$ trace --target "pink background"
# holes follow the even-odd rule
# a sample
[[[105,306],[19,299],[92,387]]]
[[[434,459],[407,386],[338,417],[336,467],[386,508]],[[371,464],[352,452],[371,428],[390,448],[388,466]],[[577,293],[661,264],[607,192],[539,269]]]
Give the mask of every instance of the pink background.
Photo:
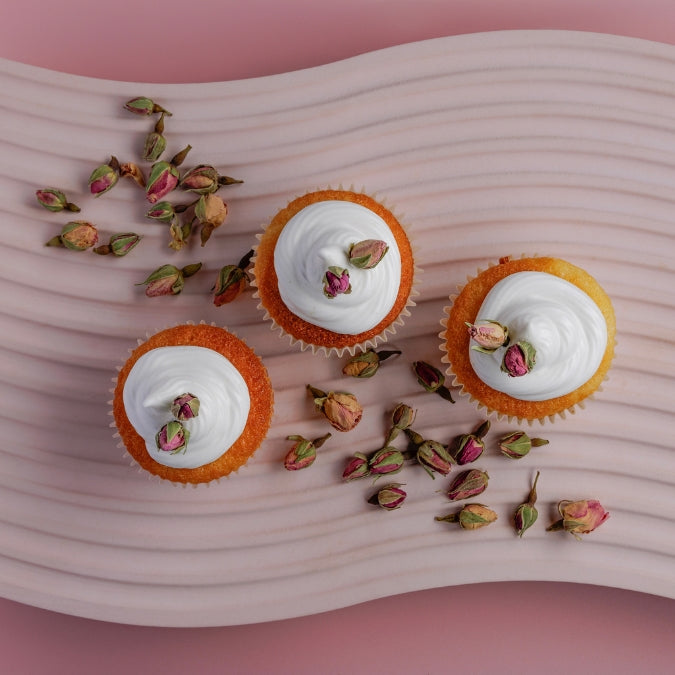
[[[673,672],[675,601],[623,590],[562,583],[520,582],[444,588],[387,598],[319,615],[257,625],[196,629],[166,629],[118,625],[66,616],[0,599],[0,661],[3,672],[24,673],[225,672],[322,673],[564,673],[660,673]],[[170,82],[204,82],[266,75],[318,65],[395,44],[462,33],[508,29],[566,29],[613,33],[675,44],[675,4],[670,0],[343,0],[334,4],[318,0],[205,0],[144,3],[134,0],[98,3],[82,0],[23,0],[17,7],[5,12],[0,27],[0,57],[71,73],[115,80]]]

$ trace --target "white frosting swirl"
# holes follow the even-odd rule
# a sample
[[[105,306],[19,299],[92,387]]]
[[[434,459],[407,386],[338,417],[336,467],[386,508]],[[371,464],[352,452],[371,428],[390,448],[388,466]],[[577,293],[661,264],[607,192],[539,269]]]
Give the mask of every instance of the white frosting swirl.
[[[241,434],[246,424],[250,406],[250,397],[248,387],[243,377],[230,361],[218,352],[207,348],[194,346],[172,346],[153,349],[140,357],[131,369],[124,386],[123,397],[126,415],[138,434],[144,438],[149,455],[159,463],[174,468],[196,468],[216,460],[226,452]],[[199,415],[182,423],[190,433],[186,452],[175,454],[159,450],[156,445],[155,436],[162,426],[173,419],[170,408],[174,399],[188,391],[200,400]]]
[[[347,201],[329,200],[308,205],[290,219],[279,236],[274,253],[274,264],[281,298],[290,311],[311,324],[339,333],[354,335],[373,329],[391,311],[399,291],[401,275],[401,258],[395,238],[385,221],[366,207]],[[386,242],[390,249],[377,266],[371,269],[360,269],[349,264],[348,252],[351,245],[365,239],[378,239]],[[352,292],[329,298],[324,295],[324,275],[330,266],[348,269]]]
[[[607,346],[607,329],[606,322],[599,308],[589,296],[575,285],[557,276],[543,272],[527,271],[512,274],[497,283],[487,294],[475,320],[484,319],[494,320],[508,327],[511,344],[520,340],[528,341],[536,350],[536,363],[530,372],[520,377],[512,377],[500,370],[505,348],[501,348],[490,354],[470,350],[470,359],[474,370],[480,379],[492,388],[521,400],[540,401],[565,395],[573,391],[590,379],[599,367]]]

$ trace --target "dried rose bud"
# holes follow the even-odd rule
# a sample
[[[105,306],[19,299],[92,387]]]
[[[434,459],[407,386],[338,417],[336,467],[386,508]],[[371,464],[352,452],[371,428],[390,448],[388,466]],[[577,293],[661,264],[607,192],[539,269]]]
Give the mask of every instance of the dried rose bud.
[[[146,136],[142,153],[142,160],[149,162],[156,162],[162,155],[166,148],[167,142],[165,137],[160,133],[153,131]]]
[[[406,499],[407,494],[402,488],[403,484],[397,483],[390,483],[381,488],[378,492],[368,499],[368,503],[382,507],[383,509],[391,511],[399,508]]]
[[[404,403],[399,403],[394,409],[392,413],[392,426],[398,430],[405,430],[411,427],[416,415],[416,411],[412,408]]]
[[[141,169],[136,164],[127,162],[120,165],[119,173],[120,177],[130,178],[140,186],[145,189],[146,183],[144,175]]]
[[[391,446],[387,446],[375,452],[369,460],[368,466],[371,474],[376,475],[395,474],[402,470],[405,460],[403,454],[397,449]]]
[[[201,263],[196,263],[185,267],[181,269],[169,264],[162,266],[149,275],[145,281],[135,285],[146,285],[145,294],[149,297],[154,297],[166,295],[177,295],[183,290],[185,278],[194,275],[201,267]]]
[[[83,251],[96,245],[98,241],[98,232],[95,226],[88,222],[84,221],[72,221],[65,224],[62,229],[61,234],[53,238],[46,243],[46,246],[62,246],[74,251]]]
[[[334,266],[330,266],[326,272],[323,279],[324,283],[323,291],[325,296],[331,299],[335,298],[339,294],[350,294],[352,290],[349,277],[349,273],[346,269]]]
[[[176,219],[170,223],[169,234],[170,232],[170,238],[169,247],[176,251],[180,251],[188,241],[189,237],[191,233],[194,220],[188,220],[182,223],[180,223],[178,219]]]
[[[207,194],[200,197],[195,207],[195,215],[202,226],[201,237],[202,246],[204,246],[210,237],[213,231],[224,223],[228,213],[228,208],[226,203],[218,195],[212,194]]]
[[[431,440],[425,440],[417,448],[416,458],[418,462],[432,478],[435,478],[434,473],[439,473],[442,475],[446,475],[450,472],[453,462],[446,448],[441,443]]]
[[[501,366],[501,370],[508,373],[510,377],[519,377],[525,375],[530,372],[535,364],[536,352],[535,348],[529,343],[525,341],[518,341],[507,348]]]
[[[312,395],[316,409],[323,414],[332,426],[339,431],[350,431],[360,422],[363,413],[363,410],[357,399],[353,394],[344,392],[333,392],[325,393],[307,384],[307,391]]]
[[[146,188],[146,199],[152,204],[156,203],[176,188],[179,178],[179,170],[172,164],[165,161],[159,161],[152,165]]]
[[[172,114],[149,98],[145,97],[138,97],[128,101],[125,105],[125,109],[137,115],[148,116],[155,113],[162,113],[165,115],[170,116]]]
[[[514,525],[517,533],[521,538],[523,533],[535,523],[538,517],[538,512],[535,505],[537,499],[536,486],[539,478],[540,472],[538,471],[529,493],[527,502],[522,504],[517,507],[514,516]]]
[[[63,210],[74,212],[79,212],[80,208],[76,205],[68,201],[64,192],[53,188],[38,189],[35,194],[38,203],[46,209],[53,212],[59,212]]]
[[[301,470],[311,465],[316,460],[316,450],[320,447],[331,437],[330,433],[325,435],[312,441],[298,435],[287,436],[287,440],[293,440],[295,443],[287,454],[284,461],[284,467],[290,471]]]
[[[108,163],[101,165],[94,170],[90,175],[88,183],[91,194],[97,198],[111,189],[118,183],[120,166],[118,161],[113,155]]]
[[[174,399],[171,405],[171,413],[178,421],[185,421],[197,417],[199,413],[200,403],[199,398],[192,394],[187,392]]]
[[[361,453],[356,453],[348,460],[342,475],[343,480],[348,481],[366,477],[370,475],[370,470],[367,456]]]
[[[478,320],[474,324],[466,323],[470,337],[478,344],[472,346],[472,350],[488,353],[492,353],[498,348],[507,344],[509,340],[507,327],[493,320]]]
[[[213,289],[214,293],[214,305],[218,307],[231,302],[239,296],[247,286],[248,280],[247,274],[240,268],[235,265],[226,265],[220,270],[216,284]]]
[[[495,512],[484,505],[475,503],[464,505],[459,512],[442,516],[437,516],[434,520],[444,522],[458,522],[461,528],[469,530],[477,529],[488,525],[497,520],[498,516]]]
[[[372,269],[380,262],[387,252],[389,248],[387,244],[383,240],[367,239],[351,245],[348,254],[350,264],[357,268],[366,269]]]
[[[172,222],[176,216],[176,212],[173,204],[167,201],[160,201],[153,205],[146,213],[146,217],[158,221],[168,223]]]
[[[448,498],[453,501],[462,500],[475,496],[484,492],[488,484],[489,476],[487,472],[476,469],[472,469],[460,473],[452,482],[447,493]]]
[[[186,451],[190,435],[189,432],[179,421],[173,420],[163,426],[156,435],[156,445],[159,450],[173,454],[183,453]]]
[[[482,423],[470,434],[464,434],[457,437],[450,444],[451,448],[450,453],[458,465],[462,465],[470,463],[476,460],[483,452],[485,448],[484,437],[488,432],[490,427],[490,422],[487,420]]]
[[[119,257],[123,257],[133,249],[138,244],[142,237],[134,233],[119,233],[111,236],[108,244],[102,245],[94,249],[94,253],[102,255],[112,254]]]
[[[221,176],[217,170],[213,166],[207,165],[199,165],[185,173],[180,183],[181,189],[199,194],[206,194],[216,192],[221,186],[242,183],[243,181],[226,176]]]
[[[530,438],[524,431],[518,431],[507,434],[499,442],[499,447],[502,454],[513,459],[520,459],[529,453],[532,447],[537,447],[549,444],[548,440],[540,438]]]
[[[413,369],[419,384],[428,392],[436,393],[449,402],[454,403],[454,401],[449,390],[445,385],[445,377],[441,371],[433,366],[423,361],[415,361],[413,364]]]
[[[344,375],[360,378],[368,378],[373,376],[379,368],[381,362],[392,356],[401,354],[400,350],[392,350],[376,352],[374,349],[369,349],[364,352],[353,357],[346,363],[342,370]]]
[[[559,502],[558,508],[561,518],[546,529],[550,531],[564,530],[574,535],[577,540],[581,539],[580,534],[586,534],[592,532],[604,522],[609,517],[609,513],[602,506],[598,500],[588,500],[570,501],[564,500]]]

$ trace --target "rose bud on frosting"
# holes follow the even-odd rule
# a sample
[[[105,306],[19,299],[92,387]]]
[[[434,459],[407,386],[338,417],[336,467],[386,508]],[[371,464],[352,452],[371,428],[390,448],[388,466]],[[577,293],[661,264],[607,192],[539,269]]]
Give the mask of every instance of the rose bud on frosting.
[[[320,447],[332,436],[329,432],[327,434],[312,441],[298,435],[287,436],[287,440],[293,440],[295,442],[286,456],[284,462],[284,467],[290,471],[300,470],[308,467],[316,460],[316,450]]]
[[[187,392],[175,398],[171,405],[171,413],[178,421],[185,421],[197,417],[199,413],[200,403],[199,398],[192,394]]]
[[[352,291],[349,277],[349,273],[346,269],[334,266],[330,266],[324,275],[324,284],[323,291],[325,296],[331,299],[335,298],[339,294],[348,294]]]
[[[59,212],[63,210],[74,212],[79,212],[80,208],[76,205],[69,202],[64,192],[53,188],[38,189],[35,194],[38,203],[46,209],[52,212]]]
[[[524,341],[518,341],[507,348],[500,369],[512,377],[518,377],[523,376],[530,372],[535,364],[536,352],[535,348],[528,342]]]
[[[190,435],[189,431],[178,420],[172,420],[163,426],[156,435],[156,445],[159,450],[173,454],[183,453],[186,451]]]
[[[528,500],[517,507],[514,516],[514,526],[519,537],[522,537],[523,533],[536,522],[538,516],[538,512],[535,506],[537,498],[536,487],[540,473],[538,470],[528,496]]]
[[[466,499],[480,494],[487,488],[489,477],[487,472],[476,469],[472,469],[460,473],[452,482],[447,492],[448,498],[453,501]]]
[[[389,248],[387,244],[383,240],[367,239],[351,245],[348,254],[350,264],[357,268],[366,269],[372,269],[380,262],[387,252]]]
[[[373,475],[395,474],[402,470],[405,460],[403,454],[397,449],[391,446],[387,446],[375,452],[369,460],[369,471]]]
[[[428,392],[436,393],[449,402],[454,403],[454,401],[449,390],[445,385],[445,376],[441,371],[428,363],[423,361],[415,361],[413,364],[413,369],[419,384]]]
[[[98,232],[95,226],[88,222],[84,221],[71,221],[64,225],[60,234],[46,242],[45,246],[60,246],[77,251],[83,251],[96,245],[98,241]]]
[[[519,430],[508,434],[499,441],[499,447],[502,454],[513,459],[519,459],[527,455],[530,451],[532,447],[539,447],[548,444],[548,440],[540,438],[531,438],[524,432]]]
[[[323,414],[332,426],[339,431],[350,431],[360,422],[363,413],[363,410],[357,399],[353,394],[345,392],[332,392],[326,393],[307,384],[307,390],[313,398],[316,409]]]
[[[98,197],[107,192],[117,184],[119,177],[120,165],[116,157],[111,156],[110,161],[96,168],[90,175],[88,183],[91,194]]]
[[[392,356],[401,354],[400,350],[381,351],[377,352],[373,349],[369,349],[364,352],[350,358],[341,371],[345,375],[360,378],[371,378],[378,370],[381,362]]]
[[[368,503],[382,507],[383,509],[391,511],[399,508],[407,497],[407,493],[402,488],[403,484],[395,483],[390,483],[382,488],[370,498],[368,499]]]
[[[169,264],[162,266],[153,272],[142,282],[135,285],[146,285],[145,294],[149,297],[155,297],[165,295],[177,295],[183,290],[185,278],[194,275],[201,267],[201,263],[195,263],[184,267],[181,269]]]
[[[362,453],[357,452],[348,460],[342,475],[343,480],[348,481],[363,478],[370,475],[370,470],[367,456]]]
[[[473,324],[466,322],[470,336],[477,344],[471,347],[474,350],[487,353],[492,353],[498,348],[508,343],[508,328],[498,322],[490,320],[478,320]]]
[[[128,101],[125,105],[125,109],[135,114],[143,116],[149,116],[155,113],[163,113],[164,115],[171,116],[171,113],[147,97],[138,97]]]
[[[498,515],[492,510],[484,505],[476,503],[472,503],[464,506],[459,512],[442,516],[437,516],[434,520],[444,522],[457,522],[462,529],[472,530],[487,526],[498,519]]]
[[[546,529],[550,531],[564,530],[574,535],[577,540],[581,539],[580,534],[587,534],[593,531],[609,518],[609,513],[604,509],[599,501],[595,500],[586,500],[572,501],[564,500],[559,502],[558,507],[561,518]]]

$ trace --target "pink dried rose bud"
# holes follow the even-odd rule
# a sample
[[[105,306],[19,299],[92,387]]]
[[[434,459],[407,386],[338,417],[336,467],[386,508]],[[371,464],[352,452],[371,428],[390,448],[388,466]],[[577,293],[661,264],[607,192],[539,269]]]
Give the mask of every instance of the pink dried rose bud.
[[[184,453],[186,451],[190,435],[189,431],[178,421],[173,420],[163,426],[157,434],[155,439],[157,448],[162,451],[172,454]]]
[[[456,513],[436,517],[435,521],[445,522],[458,523],[462,529],[472,530],[484,527],[494,522],[498,519],[497,513],[484,505],[476,503],[471,503],[462,507],[460,511]]]
[[[199,194],[206,194],[216,192],[221,186],[244,183],[243,181],[226,176],[220,175],[215,167],[208,165],[198,165],[184,174],[180,184],[181,189]]]
[[[350,358],[341,371],[345,375],[363,379],[372,377],[378,370],[382,362],[391,356],[401,354],[400,350],[383,350],[378,352],[372,349],[369,349],[364,352]]]
[[[417,378],[418,383],[428,392],[436,393],[449,402],[455,403],[449,390],[445,385],[445,375],[439,369],[424,361],[415,361],[413,364],[413,370]]]
[[[350,294],[352,290],[350,282],[349,273],[346,269],[334,266],[330,266],[326,272],[323,279],[324,284],[323,291],[325,296],[331,299],[335,298],[338,294]]]
[[[91,174],[88,181],[89,188],[92,195],[98,197],[104,194],[117,184],[119,177],[120,165],[116,157],[112,156],[107,164],[99,165]]]
[[[80,208],[76,205],[69,202],[64,192],[60,190],[52,188],[38,189],[35,194],[38,203],[46,209],[52,212],[59,212],[65,210],[73,212],[79,212]]]
[[[399,403],[394,409],[391,417],[392,423],[385,442],[385,445],[389,445],[399,434],[402,431],[408,430],[414,421],[416,415],[416,411],[405,403]]]
[[[491,320],[479,320],[472,324],[466,322],[471,339],[475,341],[476,345],[472,346],[473,350],[487,353],[491,353],[500,347],[508,344],[508,328],[498,322]]]
[[[127,162],[120,165],[119,175],[123,178],[129,178],[135,182],[140,187],[145,188],[146,184],[145,178],[143,173],[139,166],[134,163]]]
[[[532,447],[539,447],[548,444],[548,440],[540,438],[531,438],[524,432],[519,430],[508,434],[499,441],[499,447],[502,454],[513,459],[519,459],[527,455],[530,451]]]
[[[135,114],[143,116],[149,116],[156,113],[163,113],[164,115],[171,116],[171,113],[156,103],[151,99],[147,97],[137,97],[130,100],[124,106],[126,110]]]
[[[299,435],[289,435],[286,440],[293,440],[295,442],[286,456],[284,460],[284,466],[287,470],[292,471],[304,469],[314,463],[317,455],[316,450],[322,446],[332,435],[329,433],[321,437],[313,440],[309,440]]]
[[[165,161],[158,161],[151,168],[146,187],[146,199],[152,204],[156,203],[176,188],[179,178],[179,170],[172,164]]]
[[[403,454],[397,449],[391,446],[387,446],[377,451],[370,457],[368,465],[371,474],[374,475],[396,474],[402,470],[405,460]]]
[[[520,377],[525,375],[531,371],[535,364],[536,354],[536,350],[529,342],[523,341],[518,341],[507,348],[500,369],[512,377]]]
[[[362,453],[356,453],[348,460],[342,475],[342,480],[349,481],[362,478],[370,475],[370,471],[367,456]]]
[[[489,476],[487,472],[476,469],[472,469],[460,473],[452,482],[447,492],[448,498],[452,501],[462,500],[476,496],[484,492],[488,484]]]
[[[83,251],[95,246],[98,241],[98,232],[96,227],[90,223],[85,221],[71,221],[64,225],[60,234],[46,242],[45,246],[61,246],[76,251]]]
[[[408,495],[402,488],[404,484],[396,483],[390,483],[381,488],[380,490],[368,499],[368,503],[378,506],[389,511],[397,509],[402,505]]]
[[[214,293],[214,305],[218,307],[233,301],[241,294],[246,287],[248,282],[247,275],[242,269],[235,265],[226,265],[220,270],[216,284],[213,289]]]
[[[451,470],[453,461],[446,449],[441,443],[431,440],[424,440],[417,448],[416,458],[419,464],[424,468],[428,475],[435,479],[434,473],[438,473],[442,475],[447,475]]]
[[[149,297],[154,297],[166,295],[177,295],[184,289],[185,278],[194,275],[201,267],[201,263],[197,263],[185,266],[181,269],[169,264],[164,265],[153,272],[142,282],[135,285],[146,285],[145,294]]]
[[[461,435],[455,438],[451,445],[451,454],[453,458],[458,465],[464,465],[472,462],[479,458],[485,449],[485,442],[482,440],[489,430],[490,426],[489,420],[484,421],[486,422],[481,423],[473,433]]]
[[[535,506],[537,498],[536,487],[540,473],[538,470],[534,481],[529,493],[527,501],[517,507],[514,516],[514,526],[519,537],[522,537],[523,533],[535,523],[538,517],[538,512]]]
[[[199,413],[200,401],[198,397],[190,393],[187,392],[175,398],[172,403],[170,410],[176,420],[183,421],[197,417]]]
[[[381,240],[369,239],[351,245],[348,254],[349,262],[352,266],[363,269],[372,269],[381,261],[389,249],[387,243]]]
[[[558,510],[562,518],[555,522],[547,528],[547,531],[552,531],[563,530],[574,535],[577,540],[581,539],[580,534],[588,534],[596,529],[611,515],[604,508],[598,500],[585,500],[573,501],[563,500],[558,503]]]
[[[332,426],[339,431],[349,431],[356,427],[362,417],[363,410],[357,399],[353,394],[345,392],[332,392],[326,393],[307,384],[307,391],[312,395],[316,409],[323,414]]]
[[[146,213],[147,218],[167,223],[172,222],[176,216],[176,211],[174,205],[167,201],[159,201],[152,206]]]
[[[94,253],[101,255],[113,254],[118,257],[122,257],[129,253],[139,242],[142,237],[134,233],[119,233],[111,236],[108,244],[105,244],[94,248]]]

